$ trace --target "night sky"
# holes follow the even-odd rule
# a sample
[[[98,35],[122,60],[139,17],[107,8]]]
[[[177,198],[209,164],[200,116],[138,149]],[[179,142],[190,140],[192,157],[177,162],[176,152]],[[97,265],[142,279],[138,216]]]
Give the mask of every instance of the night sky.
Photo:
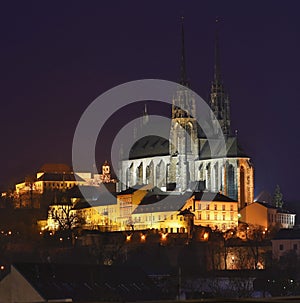
[[[2,190],[23,179],[25,175],[35,173],[44,163],[59,162],[71,164],[71,152],[74,130],[83,111],[97,96],[116,85],[133,80],[148,78],[154,78],[178,81],[180,70],[180,16],[185,15],[185,25],[187,73],[193,89],[206,100],[209,92],[213,69],[215,18],[219,15],[220,23],[222,73],[226,90],[230,94],[233,130],[237,129],[242,148],[250,155],[255,166],[256,195],[263,190],[273,191],[276,184],[280,185],[286,201],[297,201],[299,173],[299,127],[300,95],[299,91],[300,49],[300,2],[294,1],[173,1],[7,1],[1,4],[0,14],[1,106],[1,133],[0,186]],[[97,161],[101,163],[108,157],[104,152],[99,152]],[[134,109],[141,113],[141,105]],[[103,138],[102,147],[107,143]]]

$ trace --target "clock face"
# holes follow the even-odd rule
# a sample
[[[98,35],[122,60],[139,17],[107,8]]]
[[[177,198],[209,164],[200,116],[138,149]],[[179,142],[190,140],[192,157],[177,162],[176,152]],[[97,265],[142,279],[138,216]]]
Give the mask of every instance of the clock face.
[[[109,166],[103,166],[103,172],[105,173],[109,173]]]

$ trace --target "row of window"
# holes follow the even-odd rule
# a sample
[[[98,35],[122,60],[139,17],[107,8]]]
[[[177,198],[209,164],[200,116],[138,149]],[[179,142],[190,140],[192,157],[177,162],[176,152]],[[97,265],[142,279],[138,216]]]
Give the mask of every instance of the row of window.
[[[209,213],[207,213],[206,216],[203,214],[200,213],[202,212],[197,212],[197,220],[214,220],[216,221],[220,220],[225,221],[226,219],[226,214],[221,214],[223,215],[219,216],[218,215],[216,212],[213,217],[209,215],[211,214]],[[233,221],[234,219],[234,215],[232,214],[230,214],[230,220]]]
[[[213,205],[210,203],[204,204],[200,202],[201,203],[197,203],[196,205],[197,210],[220,210],[224,211],[227,210],[226,207],[226,205],[224,204],[221,205],[221,209],[218,209],[218,205],[217,204],[213,204]],[[230,204],[229,209],[230,211],[234,211],[234,205],[232,204]]]

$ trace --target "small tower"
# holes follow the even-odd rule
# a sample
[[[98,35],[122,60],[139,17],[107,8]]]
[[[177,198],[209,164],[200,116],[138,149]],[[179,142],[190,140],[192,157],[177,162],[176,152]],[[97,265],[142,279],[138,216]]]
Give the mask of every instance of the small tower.
[[[211,109],[214,114],[213,120],[213,124],[219,123],[224,135],[229,136],[231,135],[230,124],[230,103],[229,98],[226,92],[225,92],[221,75],[220,62],[220,55],[219,36],[219,32],[218,25],[219,21],[217,17],[216,22],[215,45],[215,54],[214,71],[214,75],[213,80],[211,85],[210,104]],[[219,128],[214,127],[215,130]]]
[[[105,161],[103,165],[102,166],[102,173],[101,177],[102,183],[109,183],[111,181],[110,166],[108,162],[109,161]]]

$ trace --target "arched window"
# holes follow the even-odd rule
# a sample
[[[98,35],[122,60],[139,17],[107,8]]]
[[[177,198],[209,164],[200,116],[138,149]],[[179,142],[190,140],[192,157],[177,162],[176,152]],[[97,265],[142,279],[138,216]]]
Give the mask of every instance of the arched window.
[[[186,126],[186,135],[185,133],[186,139],[186,150],[189,154],[192,150],[192,133],[193,125],[190,123],[189,122]]]
[[[207,189],[210,190],[211,190],[211,167],[210,162],[206,167],[206,181]]]
[[[166,185],[165,174],[165,165],[163,161],[161,160],[159,164],[156,167],[156,186],[161,187]]]
[[[214,191],[217,192],[218,192],[220,188],[219,187],[219,169],[218,164],[217,162],[214,166]]]
[[[243,207],[245,204],[245,170],[243,166],[241,166],[240,169],[240,207]]]
[[[128,187],[130,187],[134,185],[134,178],[133,167],[133,163],[132,163],[128,170],[128,178],[129,182],[128,183]]]
[[[234,168],[232,164],[228,164],[230,165],[227,165],[227,176],[226,181],[227,194],[230,198],[235,199],[237,199],[236,194],[235,188],[235,184],[234,179],[235,181],[235,175]]]
[[[142,185],[143,183],[143,163],[139,163],[141,164],[137,167],[136,174],[136,182],[138,185]]]
[[[202,163],[199,167],[198,178],[199,181],[204,181],[203,167]]]
[[[149,165],[146,168],[146,184],[150,184],[154,185],[154,165],[152,160]]]

